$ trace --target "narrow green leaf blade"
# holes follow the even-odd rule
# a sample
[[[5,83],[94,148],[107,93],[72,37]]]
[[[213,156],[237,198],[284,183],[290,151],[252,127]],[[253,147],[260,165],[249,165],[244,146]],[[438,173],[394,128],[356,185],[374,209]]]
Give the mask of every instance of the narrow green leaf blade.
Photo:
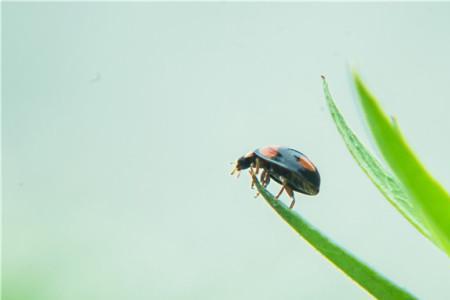
[[[276,200],[273,195],[263,188],[257,179],[254,176],[253,179],[258,190],[270,206],[298,233],[312,246],[359,285],[369,293],[378,299],[416,299],[413,295],[393,283],[344,249],[339,246],[315,228],[296,212],[290,209],[280,201]]]
[[[331,95],[325,78],[323,78],[323,87],[326,100],[333,120],[349,151],[361,168],[390,203],[418,230],[429,239],[433,241],[421,214],[417,213],[420,209],[417,204],[409,201],[407,192],[397,178],[390,173],[367,149],[349,127],[336,105]]]
[[[378,147],[384,158],[396,176],[400,181],[404,187],[408,195],[408,201],[414,207],[416,215],[421,215],[422,222],[429,232],[434,242],[450,255],[450,197],[446,190],[431,176],[415,155],[402,135],[395,121],[393,123],[384,112],[376,99],[369,91],[362,81],[359,75],[354,72],[354,79],[360,102],[366,117],[367,122]]]

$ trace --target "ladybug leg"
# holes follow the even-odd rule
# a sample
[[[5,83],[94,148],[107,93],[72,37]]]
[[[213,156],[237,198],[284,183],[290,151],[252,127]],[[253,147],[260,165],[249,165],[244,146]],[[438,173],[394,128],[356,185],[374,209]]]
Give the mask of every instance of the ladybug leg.
[[[256,176],[254,171],[252,167],[250,167],[249,172],[252,178],[251,187],[251,189],[254,189]]]
[[[265,187],[267,187],[268,186],[270,182],[270,178],[268,174],[267,172],[265,181],[264,186]]]
[[[266,177],[266,173],[268,174],[267,170],[263,169],[263,170],[260,176],[260,181],[263,187],[266,187],[267,185],[265,180],[267,176]],[[256,198],[260,195],[259,190],[254,197],[255,198]],[[254,185],[254,180],[252,180],[252,188]]]
[[[264,186],[264,181],[266,170],[264,169],[261,174],[260,177],[260,181]]]
[[[249,172],[252,178],[251,188],[253,189],[255,185],[256,176],[253,169],[251,167],[249,171]],[[258,191],[254,197],[255,198],[257,198],[258,197],[260,193]]]
[[[295,204],[295,200],[294,196],[293,191],[290,187],[286,186],[285,185],[285,189],[287,193],[292,200],[292,201],[289,207],[291,209],[293,208]]]
[[[257,157],[255,160],[255,174],[258,175],[260,167],[261,164],[259,159]]]
[[[255,177],[254,172],[252,168],[250,168],[251,171],[250,172],[252,176],[251,189],[254,189],[255,183]]]
[[[281,189],[275,197],[276,200],[278,200],[278,199],[285,189],[285,188],[284,184]]]
[[[260,180],[263,186],[266,187],[268,183],[267,181],[268,175],[268,171],[265,169],[264,168],[261,174],[260,179]]]
[[[253,187],[255,184],[256,175],[252,180],[252,189]],[[255,198],[257,198],[260,194],[258,190],[256,194],[254,197]],[[262,175],[261,176],[262,178]]]
[[[281,180],[283,184],[283,185],[282,189],[281,189],[276,198],[285,190],[288,195],[292,200],[292,201],[289,207],[291,209],[293,208],[295,204],[295,200],[292,188],[287,185],[287,181],[286,178],[282,177],[281,176]]]

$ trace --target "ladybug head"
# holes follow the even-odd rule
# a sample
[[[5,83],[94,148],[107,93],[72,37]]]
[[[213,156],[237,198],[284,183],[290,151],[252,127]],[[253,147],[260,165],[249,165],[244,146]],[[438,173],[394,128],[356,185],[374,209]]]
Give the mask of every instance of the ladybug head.
[[[254,161],[256,156],[254,152],[251,152],[239,158],[234,164],[233,171],[232,169],[231,175],[234,175],[236,172],[238,177],[239,176],[239,172],[250,167]]]

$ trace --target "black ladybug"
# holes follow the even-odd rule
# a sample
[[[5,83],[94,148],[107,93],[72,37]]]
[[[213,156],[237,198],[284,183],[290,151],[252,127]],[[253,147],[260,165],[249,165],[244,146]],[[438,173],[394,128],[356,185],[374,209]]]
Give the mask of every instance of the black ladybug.
[[[262,186],[266,187],[269,183],[271,178],[283,186],[280,191],[276,196],[277,200],[284,190],[290,196],[292,200],[290,208],[294,207],[295,201],[293,191],[309,195],[318,195],[320,187],[320,176],[318,171],[314,164],[302,153],[296,150],[289,148],[277,146],[268,146],[257,149],[243,156],[236,161],[234,168],[231,174],[240,173],[238,172],[251,167],[256,169],[254,171],[258,176],[259,169],[263,169],[260,178]]]

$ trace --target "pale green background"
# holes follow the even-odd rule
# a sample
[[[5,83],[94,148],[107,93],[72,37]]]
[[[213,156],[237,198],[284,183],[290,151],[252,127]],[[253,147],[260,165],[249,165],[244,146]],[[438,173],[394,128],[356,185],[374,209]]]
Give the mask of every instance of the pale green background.
[[[3,270],[7,293],[32,291],[33,299],[365,299],[369,296],[298,237],[261,199],[255,199],[246,173],[238,180],[229,176],[230,162],[250,150],[268,144],[283,144],[302,150],[317,164],[323,178],[319,197],[299,196],[296,209],[332,238],[422,299],[449,299],[450,269],[449,259],[409,225],[377,191],[349,155],[328,114],[321,89],[320,74],[327,75],[332,92],[353,128],[370,144],[353,93],[348,74],[349,65],[357,66],[388,112],[396,115],[409,141],[428,168],[449,189],[449,164],[450,4],[124,4],[66,4],[3,4],[3,35]]]

